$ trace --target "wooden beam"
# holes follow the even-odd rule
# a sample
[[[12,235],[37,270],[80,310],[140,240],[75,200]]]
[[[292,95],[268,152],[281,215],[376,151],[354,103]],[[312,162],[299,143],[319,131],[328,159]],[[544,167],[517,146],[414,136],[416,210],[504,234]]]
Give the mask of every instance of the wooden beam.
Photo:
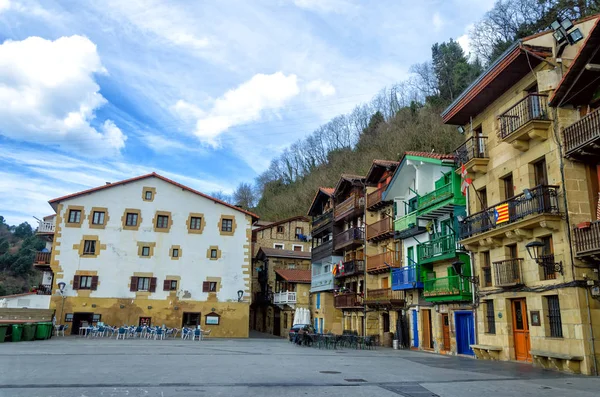
[[[596,64],[588,63],[587,65],[586,63],[585,69],[590,71],[599,72],[600,72],[600,64]]]

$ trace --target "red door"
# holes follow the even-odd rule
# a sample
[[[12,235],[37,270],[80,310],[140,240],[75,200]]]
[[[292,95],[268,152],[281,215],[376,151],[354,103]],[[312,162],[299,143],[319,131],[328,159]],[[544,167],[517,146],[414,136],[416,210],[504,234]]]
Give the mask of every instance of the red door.
[[[531,350],[530,343],[530,339],[527,318],[526,299],[517,299],[512,301],[513,332],[515,354],[516,360],[525,361],[532,361],[530,350]]]
[[[452,350],[451,349],[450,342],[449,319],[448,314],[442,314],[442,319],[443,341],[443,350],[448,351]]]

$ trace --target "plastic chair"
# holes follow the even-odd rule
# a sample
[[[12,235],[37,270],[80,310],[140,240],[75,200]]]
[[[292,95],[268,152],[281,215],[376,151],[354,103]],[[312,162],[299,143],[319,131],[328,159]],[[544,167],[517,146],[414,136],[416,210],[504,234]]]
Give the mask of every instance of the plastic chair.
[[[212,330],[206,330],[202,331],[202,339],[206,339],[210,334]]]
[[[154,340],[159,339],[163,340],[164,338],[164,333],[162,329],[161,328],[157,328],[155,331],[154,336]]]
[[[181,334],[182,340],[189,339],[190,335],[193,332],[188,328],[184,327],[182,330],[182,336]]]
[[[197,337],[199,341],[202,340],[202,330],[200,329],[195,329],[193,332],[192,340],[196,340]]]
[[[127,330],[123,327],[120,327],[118,330],[116,339],[118,340],[120,338],[124,340],[125,340],[127,334]]]
[[[68,325],[59,325],[56,331],[56,335],[58,336],[62,334],[63,338],[65,336],[65,332],[68,328]]]

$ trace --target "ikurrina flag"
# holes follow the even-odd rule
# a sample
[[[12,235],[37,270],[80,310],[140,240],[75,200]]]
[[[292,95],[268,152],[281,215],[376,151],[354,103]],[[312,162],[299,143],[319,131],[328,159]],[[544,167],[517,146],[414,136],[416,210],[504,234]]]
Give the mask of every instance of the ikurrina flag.
[[[497,224],[509,221],[509,210],[508,203],[507,203],[496,206],[494,209],[495,223]]]

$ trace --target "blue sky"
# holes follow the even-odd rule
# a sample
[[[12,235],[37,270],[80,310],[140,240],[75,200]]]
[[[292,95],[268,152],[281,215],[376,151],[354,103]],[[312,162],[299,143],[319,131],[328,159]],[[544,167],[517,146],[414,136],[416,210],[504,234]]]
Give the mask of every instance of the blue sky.
[[[407,79],[410,65],[428,60],[432,43],[459,37],[466,48],[465,32],[493,5],[493,0],[360,1],[356,0],[250,0],[229,1],[71,0],[58,1],[0,0],[0,117],[0,213],[12,224],[53,213],[46,201],[65,194],[154,171],[207,193],[215,191],[231,192],[240,181],[252,181],[284,147],[313,131],[317,126],[371,98],[382,87]]]

